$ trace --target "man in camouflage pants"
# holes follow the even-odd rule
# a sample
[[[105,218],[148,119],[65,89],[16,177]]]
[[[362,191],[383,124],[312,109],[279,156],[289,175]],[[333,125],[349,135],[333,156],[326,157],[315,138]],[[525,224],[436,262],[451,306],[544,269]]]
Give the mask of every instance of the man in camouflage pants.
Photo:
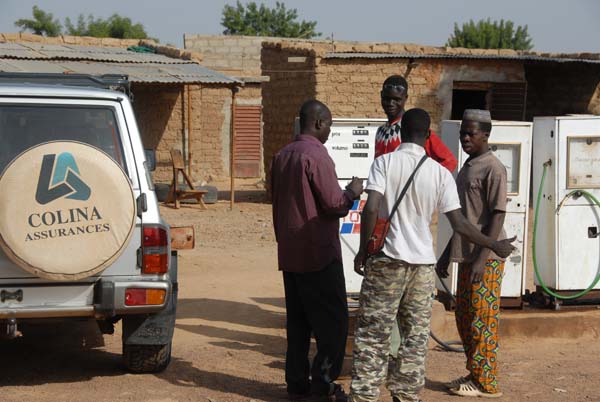
[[[353,378],[352,389],[369,389],[372,382],[378,383],[377,379],[386,378],[387,371],[387,387],[391,394],[401,401],[419,400],[416,395],[424,386],[425,364],[434,287],[434,265],[412,265],[380,255],[369,261],[361,291],[360,302],[360,322],[355,334],[355,356]],[[397,320],[400,332],[403,336],[404,342],[400,349],[397,359],[388,359],[387,353],[379,356],[378,349],[387,350],[394,320]],[[368,376],[362,382],[358,376],[360,370]],[[363,400],[370,401],[378,398],[366,399],[353,398],[357,401]],[[357,356],[362,350],[361,357]]]
[[[495,241],[481,233],[462,216],[455,182],[449,170],[428,158],[416,169],[425,154],[424,145],[429,133],[430,117],[423,109],[412,109],[404,114],[401,124],[402,143],[397,151],[380,156],[373,163],[366,188],[369,195],[362,215],[360,248],[355,260],[355,271],[364,276],[360,297],[360,305],[355,337],[350,400],[356,402],[373,402],[379,399],[379,388],[388,374],[387,387],[395,402],[416,402],[425,381],[425,365],[434,287],[434,264],[436,260],[429,226],[435,209],[445,214],[456,232],[473,242],[507,257],[512,250],[511,240]],[[390,227],[382,251],[369,259],[364,270],[368,238],[372,236],[377,216],[390,219]],[[388,361],[391,331],[394,320],[398,322],[402,341],[397,360]],[[390,217],[389,213],[415,170],[414,180],[407,186],[407,190],[396,212]]]

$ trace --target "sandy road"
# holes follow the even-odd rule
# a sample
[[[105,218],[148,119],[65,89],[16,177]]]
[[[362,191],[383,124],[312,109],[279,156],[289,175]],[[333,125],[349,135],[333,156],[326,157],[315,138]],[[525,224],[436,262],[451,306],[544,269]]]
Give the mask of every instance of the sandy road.
[[[197,248],[180,254],[180,296],[172,362],[165,372],[155,375],[133,375],[125,373],[120,364],[120,343],[119,328],[115,335],[101,337],[92,323],[58,324],[23,329],[25,337],[12,342],[0,341],[0,380],[2,401],[240,401],[285,401],[286,397],[283,379],[285,344],[283,293],[280,274],[276,271],[276,255],[270,220],[270,205],[256,203],[240,203],[233,212],[228,211],[228,204],[224,202],[211,206],[205,213],[188,206],[177,211],[163,207],[164,217],[173,224],[194,224],[197,232]],[[500,358],[501,382],[507,401],[559,402],[600,401],[600,362],[600,344],[592,333],[577,339],[557,339],[517,337],[503,340]],[[424,401],[457,401],[461,398],[446,395],[441,386],[442,382],[462,374],[463,359],[460,355],[440,351],[434,348],[429,353],[427,384],[422,396]],[[383,401],[390,402],[384,391]]]

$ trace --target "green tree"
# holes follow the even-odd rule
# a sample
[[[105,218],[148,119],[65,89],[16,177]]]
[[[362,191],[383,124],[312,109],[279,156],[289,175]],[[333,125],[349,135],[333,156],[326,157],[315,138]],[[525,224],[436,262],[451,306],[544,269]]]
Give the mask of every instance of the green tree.
[[[315,21],[308,21],[303,20],[298,23],[298,14],[296,9],[287,9],[283,3],[277,1],[274,8],[270,8],[261,3],[259,7],[255,2],[250,2],[245,6],[238,0],[236,6],[226,5],[222,12],[222,19],[221,23],[226,29],[222,32],[226,35],[272,36],[278,37],[299,38],[303,38],[308,39],[320,36],[322,34],[315,31],[316,25]]]
[[[470,48],[496,49],[530,50],[533,48],[532,39],[527,32],[528,26],[518,26],[515,31],[514,22],[502,20],[492,22],[489,18],[486,20],[481,20],[476,23],[472,20],[463,24],[461,28],[455,23],[454,28],[454,32],[447,41],[446,46]]]
[[[65,19],[66,32],[70,35],[78,36],[109,37],[123,39],[144,39],[149,37],[142,24],[139,23],[133,24],[130,18],[123,17],[115,13],[107,19],[98,18],[88,15],[87,20],[82,13],[78,18],[76,24],[73,24],[69,17]]]
[[[34,5],[32,11],[33,19],[20,19],[15,22],[15,26],[21,28],[21,32],[28,30],[32,31],[34,34],[54,37],[61,34],[62,27],[58,19],[54,19],[53,14],[44,11]]]

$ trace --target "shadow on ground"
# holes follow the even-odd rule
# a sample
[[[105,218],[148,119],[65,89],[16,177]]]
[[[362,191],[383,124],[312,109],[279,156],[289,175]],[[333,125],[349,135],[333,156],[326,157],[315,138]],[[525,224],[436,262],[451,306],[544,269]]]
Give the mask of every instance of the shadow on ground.
[[[192,333],[212,338],[209,344],[232,350],[248,350],[281,359],[285,354],[286,343],[285,337],[271,334],[257,333],[250,330],[226,328],[219,326],[181,322],[185,319],[200,319],[217,323],[218,322],[263,329],[285,329],[285,313],[263,309],[259,305],[232,301],[208,299],[181,299],[178,305],[178,321],[176,328]],[[277,298],[256,299],[266,305],[279,306],[284,302]]]
[[[255,297],[250,299],[260,304],[264,304],[284,309],[285,307],[285,298],[267,298]]]
[[[177,386],[192,387],[199,387],[228,394],[233,393],[251,399],[257,399],[263,401],[269,401],[278,402],[287,400],[287,393],[284,385],[280,384],[267,383],[247,378],[238,377],[227,374],[202,370],[193,366],[190,362],[176,358],[174,358],[171,363],[168,370],[156,376]]]
[[[177,319],[184,319],[192,318],[218,322],[224,322],[260,328],[285,328],[285,311],[277,312],[261,308],[259,305],[247,303],[224,300],[208,299],[200,298],[198,299],[179,299],[178,304]],[[284,307],[284,298],[256,298],[255,300],[260,303],[278,307]]]
[[[425,388],[429,390],[447,393],[448,390],[443,382],[432,380],[428,378],[426,378]]]
[[[103,339],[94,321],[75,322],[38,325],[24,325],[20,327],[24,337],[12,340],[0,340],[0,354],[2,358],[2,363],[0,379],[0,386],[28,386],[52,383],[67,383],[88,381],[95,377],[124,375],[125,371],[121,363],[121,355],[109,352],[96,348],[104,345]]]
[[[235,196],[234,201],[237,202],[260,203],[270,203],[270,199],[268,199],[267,194],[265,190],[235,190]],[[231,195],[230,191],[218,191],[218,200],[224,200],[228,201],[231,200]]]

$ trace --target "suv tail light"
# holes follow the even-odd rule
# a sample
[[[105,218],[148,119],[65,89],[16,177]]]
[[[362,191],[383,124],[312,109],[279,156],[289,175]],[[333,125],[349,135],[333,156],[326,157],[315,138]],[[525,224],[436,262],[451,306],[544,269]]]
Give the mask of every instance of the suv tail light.
[[[153,305],[159,305],[164,304],[165,300],[166,292],[164,289],[154,289],[134,288],[130,288],[125,291],[125,305],[130,306]]]
[[[144,226],[143,229],[142,254],[142,264],[141,269],[143,274],[163,274],[167,272],[169,259],[167,230],[163,227],[159,226]]]

